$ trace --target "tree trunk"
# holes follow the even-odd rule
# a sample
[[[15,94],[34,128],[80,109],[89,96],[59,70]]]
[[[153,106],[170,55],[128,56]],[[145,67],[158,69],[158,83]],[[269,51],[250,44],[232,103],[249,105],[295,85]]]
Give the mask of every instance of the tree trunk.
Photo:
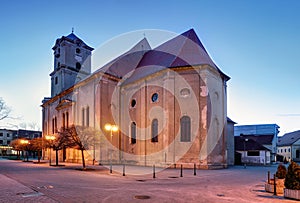
[[[58,166],[58,150],[54,150],[56,151],[56,166]]]
[[[81,150],[82,158],[83,169],[87,168],[85,166],[84,152],[84,150]]]
[[[37,152],[38,156],[38,163],[40,163],[41,156],[40,153],[42,151],[38,150]]]

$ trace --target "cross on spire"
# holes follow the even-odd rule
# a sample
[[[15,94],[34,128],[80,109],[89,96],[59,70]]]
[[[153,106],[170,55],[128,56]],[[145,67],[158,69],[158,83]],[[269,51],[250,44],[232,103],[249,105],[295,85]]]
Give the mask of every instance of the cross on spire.
[[[72,27],[72,34],[74,31],[74,27]]]

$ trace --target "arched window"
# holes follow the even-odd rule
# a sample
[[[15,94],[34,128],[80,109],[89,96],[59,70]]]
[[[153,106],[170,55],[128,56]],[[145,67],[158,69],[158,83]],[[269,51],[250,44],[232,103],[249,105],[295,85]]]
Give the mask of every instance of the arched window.
[[[89,107],[87,107],[86,110],[86,126],[89,127]]]
[[[158,142],[158,121],[159,120],[155,119],[152,121],[151,128],[151,142]]]
[[[70,113],[66,112],[66,126],[68,129],[69,125],[69,114]]]
[[[84,128],[85,124],[85,110],[86,109],[82,108],[82,125]]]
[[[63,113],[62,116],[62,126],[64,130],[65,127],[65,113]]]
[[[78,61],[76,64],[76,69],[79,70],[81,69],[81,65]]]
[[[183,116],[180,120],[180,130],[181,134],[180,141],[183,142],[190,142],[191,140],[191,124],[190,117],[186,116]]]
[[[136,142],[136,124],[137,123],[133,122],[131,124],[131,144],[135,144]]]

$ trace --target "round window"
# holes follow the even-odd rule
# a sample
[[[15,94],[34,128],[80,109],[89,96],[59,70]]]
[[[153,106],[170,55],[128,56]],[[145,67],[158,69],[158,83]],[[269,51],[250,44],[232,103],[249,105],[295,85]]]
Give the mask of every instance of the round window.
[[[158,99],[158,94],[156,93],[154,93],[151,98],[152,102],[156,102]]]
[[[79,53],[82,51],[78,48],[76,48],[76,53],[80,54]]]
[[[134,98],[131,102],[131,107],[135,107],[136,105],[136,100]]]

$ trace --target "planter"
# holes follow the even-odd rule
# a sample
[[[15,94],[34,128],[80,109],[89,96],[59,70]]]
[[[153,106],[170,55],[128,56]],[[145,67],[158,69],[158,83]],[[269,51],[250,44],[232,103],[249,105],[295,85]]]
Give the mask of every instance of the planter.
[[[283,194],[284,192],[284,179],[276,179],[276,193],[279,194]],[[265,183],[265,191],[267,192],[274,193],[274,179],[270,179],[270,183]]]
[[[296,190],[284,188],[284,197],[287,198],[298,200],[300,200],[300,190]]]

